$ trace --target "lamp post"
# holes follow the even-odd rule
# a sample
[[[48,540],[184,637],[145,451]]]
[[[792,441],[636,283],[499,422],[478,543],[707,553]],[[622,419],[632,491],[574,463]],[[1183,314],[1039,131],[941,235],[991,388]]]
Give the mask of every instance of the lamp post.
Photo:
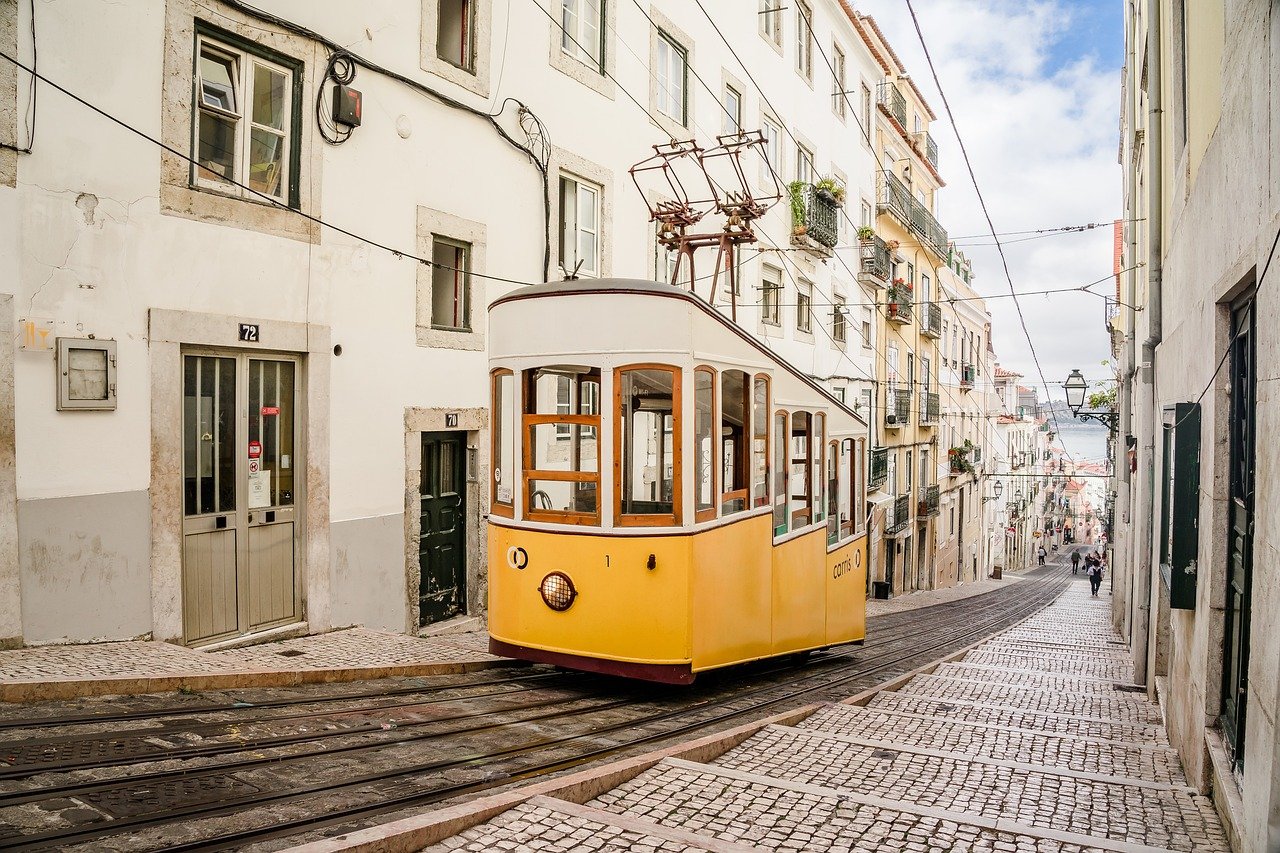
[[[984,496],[982,499],[983,503],[999,499],[1003,490],[1003,485],[1002,481],[998,480],[993,485],[993,496]]]
[[[1103,424],[1107,427],[1111,436],[1115,436],[1118,426],[1118,413],[1114,411],[1102,410],[1082,410],[1085,400],[1085,395],[1088,384],[1079,369],[1073,369],[1063,385],[1066,393],[1068,406],[1075,417],[1081,420],[1093,420]]]

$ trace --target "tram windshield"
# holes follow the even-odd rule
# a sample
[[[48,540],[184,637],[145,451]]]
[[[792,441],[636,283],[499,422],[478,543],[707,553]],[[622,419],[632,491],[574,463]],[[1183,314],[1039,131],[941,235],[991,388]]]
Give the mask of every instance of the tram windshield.
[[[600,402],[600,369],[574,366],[553,366],[529,371],[526,376],[524,420],[526,448],[526,510],[531,518],[540,516],[554,520],[570,520],[582,523],[598,523]]]
[[[676,438],[678,434],[678,404],[675,393],[679,374],[669,367],[621,370],[619,392],[621,417],[622,482],[620,492],[620,512],[622,516],[653,516],[674,517],[676,513]]]

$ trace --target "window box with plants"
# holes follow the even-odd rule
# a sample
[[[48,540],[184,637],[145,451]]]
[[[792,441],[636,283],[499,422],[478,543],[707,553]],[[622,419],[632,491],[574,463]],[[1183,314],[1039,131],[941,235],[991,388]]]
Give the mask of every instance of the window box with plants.
[[[824,256],[829,256],[839,240],[839,223],[840,207],[846,194],[843,186],[831,178],[824,178],[817,183],[811,184],[800,181],[794,181],[787,185],[793,229],[793,241]]]
[[[974,473],[976,469],[975,463],[972,457],[975,446],[972,442],[966,439],[962,445],[953,447],[948,450],[948,459],[951,473],[956,474]]]
[[[897,320],[901,322],[910,322],[912,314],[913,286],[901,278],[895,278],[887,293],[887,299],[888,315],[890,319]]]

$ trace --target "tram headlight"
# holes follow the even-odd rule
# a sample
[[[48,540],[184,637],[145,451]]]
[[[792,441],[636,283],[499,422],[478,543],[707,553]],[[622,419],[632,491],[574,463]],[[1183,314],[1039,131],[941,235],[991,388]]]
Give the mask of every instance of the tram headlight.
[[[572,581],[566,574],[556,571],[545,576],[539,586],[539,591],[544,602],[549,608],[559,612],[567,611],[577,597],[577,592]]]

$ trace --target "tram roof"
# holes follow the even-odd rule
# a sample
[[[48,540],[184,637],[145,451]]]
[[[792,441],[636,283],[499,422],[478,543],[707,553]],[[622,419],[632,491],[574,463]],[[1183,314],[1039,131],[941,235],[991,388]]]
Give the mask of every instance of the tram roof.
[[[494,300],[489,306],[490,310],[501,304],[534,298],[583,294],[624,294],[678,299],[686,301],[744,340],[766,357],[777,364],[852,417],[865,424],[865,419],[808,375],[777,353],[767,347],[732,320],[713,308],[707,301],[680,287],[645,279],[604,278],[569,280],[536,284],[515,289]]]

